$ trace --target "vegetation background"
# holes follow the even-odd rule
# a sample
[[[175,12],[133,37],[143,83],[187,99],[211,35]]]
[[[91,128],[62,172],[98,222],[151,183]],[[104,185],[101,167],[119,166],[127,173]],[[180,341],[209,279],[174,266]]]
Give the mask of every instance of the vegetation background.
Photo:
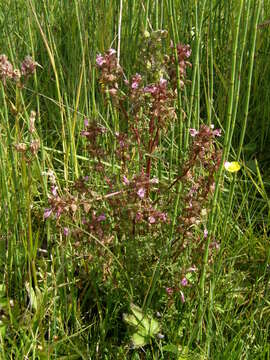
[[[269,283],[270,271],[269,217],[270,73],[269,53],[270,49],[270,0],[98,0],[2,0],[0,6],[0,53],[5,55],[16,68],[28,54],[39,64],[34,75],[21,87],[12,82],[1,83],[0,108],[0,253],[1,268],[0,309],[0,359],[270,359],[269,327],[270,321]],[[170,223],[148,236],[149,223],[140,236],[133,237],[130,229],[122,227],[123,238],[115,236],[115,224],[111,220],[106,231],[114,237],[113,243],[104,243],[94,234],[89,243],[80,242],[77,229],[82,229],[82,214],[65,218],[62,222],[52,217],[44,218],[51,194],[51,175],[61,197],[68,193],[72,197],[78,189],[78,179],[91,176],[91,190],[103,196],[108,193],[103,176],[95,175],[95,160],[88,151],[85,138],[81,134],[85,127],[84,118],[96,119],[108,132],[99,145],[108,152],[102,163],[107,172],[120,179],[122,174],[113,154],[116,146],[114,132],[125,127],[121,111],[101,91],[96,56],[113,47],[120,53],[120,62],[127,78],[144,71],[145,65],[142,61],[141,44],[147,30],[149,34],[160,29],[168,31],[168,38],[163,45],[164,51],[170,49],[169,41],[191,45],[191,68],[187,69],[187,79],[183,88],[178,87],[177,108],[177,121],[170,123],[159,141],[159,152],[152,170],[162,186],[167,186],[179,176],[183,160],[188,157],[189,130],[203,124],[223,129],[216,147],[223,149],[224,160],[241,162],[241,170],[234,174],[220,170],[216,176],[216,190],[209,205],[208,239],[202,253],[191,244],[184,256],[161,255],[170,247],[181,211],[180,187],[170,189]],[[35,139],[39,141],[40,149],[28,157],[14,145],[32,142],[28,131],[32,109],[36,112]],[[197,251],[196,276],[189,278],[188,288],[181,282],[181,269],[188,265],[188,256]],[[138,311],[146,315],[133,318],[133,330],[122,318],[133,309],[133,303],[140,307]],[[210,242],[213,238],[219,249],[212,263],[208,262]],[[141,347],[129,341],[138,329],[145,343]],[[135,148],[133,159],[134,169],[141,165]],[[158,335],[149,328],[154,321],[158,322]],[[104,200],[98,210],[109,211]],[[202,229],[194,229],[196,235],[202,236]]]

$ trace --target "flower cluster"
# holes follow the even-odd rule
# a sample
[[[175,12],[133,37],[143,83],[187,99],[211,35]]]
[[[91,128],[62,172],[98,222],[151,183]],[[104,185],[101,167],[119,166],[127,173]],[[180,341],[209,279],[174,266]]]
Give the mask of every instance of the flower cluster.
[[[177,78],[176,68],[178,65],[180,77],[180,86],[183,87],[185,82],[187,68],[192,66],[192,64],[187,60],[190,58],[191,54],[191,50],[190,45],[186,45],[180,43],[176,45],[177,57],[177,62],[174,54],[170,56],[168,63],[168,71],[169,77],[174,87],[175,88],[176,88]],[[173,49],[173,44],[172,47]]]
[[[1,80],[4,84],[5,86],[6,82],[6,79],[12,79],[14,76],[14,72],[12,64],[8,61],[8,59],[6,55],[2,54],[1,56],[0,54],[0,76]]]
[[[51,187],[51,192],[48,196],[48,200],[50,207],[49,207],[44,210],[44,219],[46,219],[50,217],[50,216],[54,214],[55,218],[59,219],[61,215],[65,213],[68,214],[68,213],[72,215],[73,217],[78,208],[78,202],[76,197],[69,194],[68,193],[61,197],[58,193],[58,188],[54,183]]]
[[[117,62],[116,51],[111,48],[104,55],[98,54],[96,58],[96,64],[100,71],[100,78],[99,80],[102,86],[103,91],[107,91],[113,97],[117,97],[119,90],[119,80],[123,74],[122,68],[120,66]]]
[[[21,72],[22,76],[29,77],[27,76],[33,75],[35,71],[38,64],[33,60],[31,56],[27,55],[29,56],[26,56],[21,65]]]
[[[99,159],[104,155],[104,151],[102,147],[100,146],[99,142],[99,138],[102,134],[106,133],[106,129],[94,120],[91,121],[86,118],[84,120],[84,130],[81,131],[81,135],[87,139],[87,148],[92,157],[96,157]]]
[[[166,290],[169,297],[176,291],[180,294],[180,298],[183,303],[200,266],[199,257],[208,236],[206,226],[211,198],[215,188],[215,175],[220,166],[221,154],[215,144],[215,139],[221,135],[221,130],[203,125],[198,129],[190,129],[191,143],[190,147],[181,160],[179,177],[170,185],[157,180],[158,169],[156,160],[161,153],[162,135],[166,133],[176,118],[175,106],[177,98],[176,83],[178,68],[182,87],[187,83],[187,69],[192,66],[189,60],[192,51],[189,45],[177,44],[172,55],[164,55],[166,33],[160,30],[145,34],[144,41],[146,45],[142,57],[147,66],[127,79],[117,60],[116,51],[112,49],[97,55],[96,61],[102,93],[119,119],[116,130],[109,132],[101,139],[105,132],[104,127],[95,120],[85,119],[81,135],[86,141],[91,160],[91,167],[87,169],[87,175],[77,180],[71,190],[65,189],[61,196],[54,181],[51,185],[51,191],[48,200],[49,205],[44,211],[44,220],[54,215],[57,220],[57,224],[74,221],[81,225],[75,229],[65,226],[60,228],[63,235],[76,240],[76,250],[80,249],[81,253],[104,255],[102,247],[91,246],[91,235],[97,239],[97,244],[110,244],[110,251],[114,251],[112,238],[117,239],[118,245],[125,246],[125,239],[149,239],[160,242],[161,247],[154,249],[158,253],[167,240],[168,226],[172,213],[169,205],[175,193],[172,188],[178,182],[182,183],[180,198],[181,211],[173,230],[172,256],[175,262],[183,252],[188,262],[188,267],[180,269],[173,285]],[[211,238],[210,259],[219,245]],[[111,153],[105,150],[107,140],[112,149]],[[91,176],[91,171],[97,171],[97,176]],[[89,247],[80,246],[87,243]]]
[[[182,196],[182,202],[184,205],[180,216],[178,220],[179,225],[178,228],[181,240],[181,246],[177,251],[182,250],[192,243],[196,247],[199,241],[192,230],[194,227],[198,228],[201,224],[205,226],[207,218],[211,196],[215,189],[215,176],[221,164],[222,152],[215,147],[215,138],[221,136],[221,131],[218,129],[213,130],[213,126],[209,127],[203,124],[199,130],[191,129],[190,133],[193,138],[189,153],[189,157],[184,165],[182,174],[178,177],[177,181],[182,181],[185,185],[185,190]],[[205,227],[204,232],[204,238],[208,237],[208,233]]]
[[[35,72],[37,64],[38,63],[34,61],[31,56],[26,56],[21,65],[21,69],[14,69],[13,66],[8,59],[8,58],[5,54],[1,54],[3,55],[0,55],[0,78],[4,85],[6,85],[7,78],[8,79],[10,79],[16,81],[14,82],[19,82],[22,76],[26,79]]]
[[[141,225],[156,226],[161,223],[167,223],[169,220],[167,213],[158,209],[156,205],[147,194],[151,191],[152,194],[158,190],[158,179],[154,178],[150,179],[143,171],[129,179],[125,174],[122,179],[124,187],[121,191],[112,194],[113,196],[107,198],[110,208],[112,211],[112,216],[117,225],[116,230],[122,234],[123,229],[131,229],[134,236],[136,233],[136,228],[141,229]]]

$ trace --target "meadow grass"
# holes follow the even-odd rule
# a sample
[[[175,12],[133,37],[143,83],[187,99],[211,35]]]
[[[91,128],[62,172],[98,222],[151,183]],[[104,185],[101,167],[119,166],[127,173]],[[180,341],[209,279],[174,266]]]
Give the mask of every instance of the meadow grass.
[[[4,58],[0,60],[0,262],[0,359],[270,359],[270,304],[269,300],[270,268],[269,221],[270,209],[269,135],[270,85],[269,56],[270,0],[141,0],[85,0],[73,1],[3,0],[0,5],[0,53],[6,55],[14,68],[18,68],[27,54],[39,64],[19,79],[3,74]],[[223,165],[234,160],[241,164],[240,172],[230,173]],[[110,63],[109,78],[104,60]]]

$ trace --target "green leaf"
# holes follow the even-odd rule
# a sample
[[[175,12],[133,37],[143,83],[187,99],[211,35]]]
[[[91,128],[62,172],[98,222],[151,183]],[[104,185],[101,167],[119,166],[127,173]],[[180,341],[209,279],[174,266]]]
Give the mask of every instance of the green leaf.
[[[164,351],[172,353],[177,355],[179,354],[179,350],[177,346],[173,344],[168,344],[162,347],[163,352]]]
[[[160,326],[158,322],[154,319],[148,315],[143,314],[142,310],[137,306],[133,304],[131,304],[131,310],[133,313],[136,319],[136,326],[142,327],[145,334],[146,335],[148,335],[152,337],[156,335],[160,330]]]
[[[5,290],[5,284],[0,284],[0,297],[5,297],[5,292],[6,288]]]
[[[38,304],[37,299],[37,297],[34,290],[31,285],[27,282],[25,285],[29,298],[30,302],[30,307],[36,311],[37,311]]]
[[[0,337],[4,338],[6,333],[6,329],[7,325],[6,325],[2,323],[1,325],[0,323]]]
[[[142,347],[146,345],[148,343],[147,338],[140,334],[136,332],[136,333],[133,334],[131,338],[133,346],[136,347]]]
[[[0,309],[4,309],[8,307],[8,302],[6,298],[0,298]]]
[[[132,342],[135,347],[139,346],[143,346],[149,342],[150,337],[154,337],[160,330],[160,326],[158,322],[150,316],[143,313],[143,311],[137,306],[131,303],[131,308],[132,314],[124,314],[123,319],[127,324],[135,328],[135,332],[132,337]]]
[[[162,347],[163,352],[164,351],[172,353],[178,356],[177,359],[178,360],[187,360],[189,359],[188,352],[189,354],[189,350],[187,346],[181,347],[179,345],[179,347],[173,344],[168,344]]]

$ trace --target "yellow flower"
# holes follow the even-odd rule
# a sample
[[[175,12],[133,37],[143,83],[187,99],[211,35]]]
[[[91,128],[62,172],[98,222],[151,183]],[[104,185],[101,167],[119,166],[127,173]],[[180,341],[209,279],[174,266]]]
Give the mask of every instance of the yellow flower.
[[[235,162],[230,162],[226,161],[224,165],[225,169],[230,172],[233,173],[233,172],[237,172],[239,171],[241,167],[239,163],[234,161]]]

